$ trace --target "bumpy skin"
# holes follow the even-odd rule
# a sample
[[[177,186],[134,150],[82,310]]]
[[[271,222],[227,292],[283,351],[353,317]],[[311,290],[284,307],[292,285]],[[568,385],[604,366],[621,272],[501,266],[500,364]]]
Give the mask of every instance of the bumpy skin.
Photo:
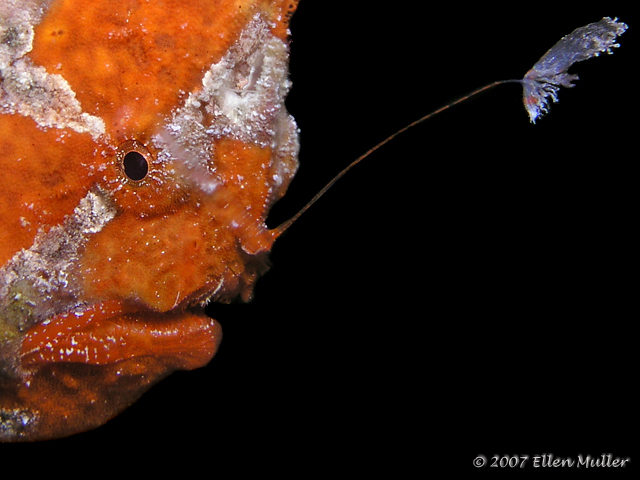
[[[206,364],[215,353],[221,334],[219,324],[203,314],[203,303],[251,297],[255,280],[267,269],[266,258],[276,235],[263,224],[271,204],[283,195],[297,167],[298,137],[295,123],[283,106],[289,88],[287,26],[297,1],[261,0],[228,0],[85,2],[76,0],[30,1],[0,0],[0,162],[4,173],[0,178],[0,441],[51,439],[96,427],[132,403],[150,386],[175,369],[192,369]]]

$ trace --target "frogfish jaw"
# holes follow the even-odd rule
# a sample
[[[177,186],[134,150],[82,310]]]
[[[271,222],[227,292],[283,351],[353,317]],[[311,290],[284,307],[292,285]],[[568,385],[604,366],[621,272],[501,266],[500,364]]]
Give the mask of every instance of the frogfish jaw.
[[[0,380],[0,441],[30,441],[57,438],[88,430],[103,424],[133,403],[154,384],[175,370],[190,370],[207,364],[215,354],[221,338],[221,329],[218,323],[201,312],[194,310],[156,314],[127,313],[116,302],[107,302],[83,312],[63,314],[34,326],[23,340],[19,353],[20,364],[14,378],[5,374]]]

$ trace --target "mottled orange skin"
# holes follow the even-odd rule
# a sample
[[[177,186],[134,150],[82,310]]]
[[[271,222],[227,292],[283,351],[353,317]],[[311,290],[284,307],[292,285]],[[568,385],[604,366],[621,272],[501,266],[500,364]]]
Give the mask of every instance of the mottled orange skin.
[[[290,2],[267,0],[221,0],[186,2],[178,0],[159,2],[143,2],[136,0],[112,2],[81,2],[64,0],[56,3],[37,29],[33,51],[30,55],[34,62],[53,73],[60,73],[74,86],[79,100],[87,112],[98,115],[106,121],[109,131],[117,143],[133,136],[143,143],[147,143],[160,116],[168,114],[180,100],[181,96],[197,87],[205,70],[225,54],[249,19],[259,10],[270,12],[277,25],[275,32],[284,39],[287,25],[276,18],[281,15],[285,18]]]
[[[60,224],[90,190],[99,186],[113,197],[118,214],[100,233],[89,238],[77,267],[83,282],[83,301],[89,306],[83,318],[68,316],[53,319],[49,330],[64,325],[106,336],[110,325],[161,325],[170,330],[177,324],[199,335],[183,336],[174,348],[139,347],[139,355],[98,362],[50,362],[28,356],[35,337],[47,334],[43,325],[34,326],[22,348],[23,369],[30,371],[29,388],[0,383],[0,408],[31,408],[39,414],[38,430],[20,440],[46,439],[70,434],[100,425],[137,399],[149,386],[175,369],[190,369],[206,364],[214,354],[221,336],[219,324],[211,322],[197,306],[215,291],[214,301],[250,298],[256,278],[265,270],[265,258],[276,235],[263,224],[271,204],[284,193],[290,178],[274,189],[272,149],[231,139],[219,139],[215,145],[216,174],[224,187],[214,196],[189,187],[176,172],[160,171],[150,139],[159,132],[160,124],[188,93],[199,90],[203,73],[222,57],[257,11],[273,21],[273,34],[284,40],[287,35],[287,22],[298,2],[273,0],[219,0],[147,2],[136,0],[109,2],[85,2],[57,0],[35,30],[33,49],[28,55],[32,62],[67,79],[84,111],[105,120],[106,135],[97,142],[89,135],[66,129],[40,129],[32,119],[15,114],[0,116],[0,162],[6,165],[0,183],[0,265],[33,243],[37,230]],[[132,139],[149,148],[151,166],[166,181],[154,183],[152,176],[138,183],[128,181],[116,159],[118,145]]]
[[[69,131],[64,144],[57,140],[61,132],[50,130],[45,132],[35,126],[33,120],[17,115],[0,115],[0,151],[5,162],[11,160],[11,169],[0,177],[0,190],[3,194],[0,198],[0,263],[4,263],[18,250],[30,246],[39,227],[43,225],[54,225],[61,222],[86,194],[89,187],[96,180],[84,162],[75,162],[73,167],[69,169],[70,159],[78,158],[87,159],[89,164],[95,161],[95,144],[89,136]],[[47,158],[47,170],[41,168],[39,158]],[[15,132],[23,132],[24,137],[16,138]],[[20,217],[25,218],[24,227],[21,222]]]

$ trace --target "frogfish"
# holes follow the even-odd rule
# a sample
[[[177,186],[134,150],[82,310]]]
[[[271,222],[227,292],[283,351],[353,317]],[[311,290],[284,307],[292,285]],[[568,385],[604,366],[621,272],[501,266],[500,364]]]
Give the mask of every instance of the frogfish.
[[[268,255],[279,230],[266,227],[266,217],[273,204],[283,196],[298,167],[298,126],[283,104],[291,85],[288,76],[288,25],[298,0],[192,0],[85,2],[74,0],[0,0],[0,247],[0,441],[31,441],[63,437],[100,426],[136,401],[151,386],[175,370],[192,370],[210,362],[222,338],[219,323],[203,313],[206,303],[250,299],[257,279],[268,269]]]

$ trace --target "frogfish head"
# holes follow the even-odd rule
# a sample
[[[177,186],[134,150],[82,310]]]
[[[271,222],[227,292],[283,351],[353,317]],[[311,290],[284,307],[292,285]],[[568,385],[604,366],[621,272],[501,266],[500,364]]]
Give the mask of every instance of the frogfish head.
[[[0,0],[0,161],[4,172],[0,179],[0,441],[40,440],[65,436],[99,426],[132,403],[154,383],[176,369],[193,369],[209,363],[222,337],[219,324],[204,314],[203,306],[210,301],[249,300],[258,277],[268,269],[267,258],[276,234],[264,224],[270,208],[285,192],[297,168],[298,128],[283,104],[291,83],[288,78],[288,22],[297,1],[263,0],[82,2],[71,0],[33,0],[17,3]]]

